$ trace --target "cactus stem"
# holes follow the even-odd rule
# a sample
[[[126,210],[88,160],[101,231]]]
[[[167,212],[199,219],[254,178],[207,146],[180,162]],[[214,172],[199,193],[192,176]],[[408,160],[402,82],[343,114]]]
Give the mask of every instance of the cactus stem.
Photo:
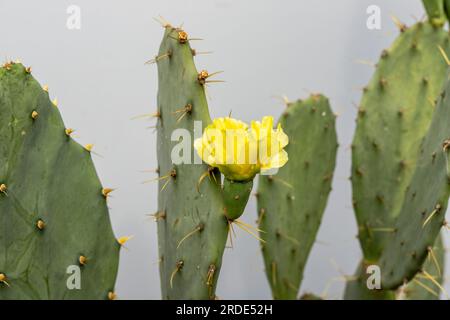
[[[430,245],[427,249],[428,253],[428,258],[431,259],[431,260],[435,266],[437,272],[439,277],[442,275],[440,266],[433,249]]]
[[[197,233],[197,232],[201,232],[204,228],[204,224],[202,223],[200,223],[197,227],[182,238],[179,242],[177,246],[177,250],[181,245],[182,243],[190,237]]]
[[[41,232],[46,226],[45,222],[41,219],[39,219],[38,221],[37,219],[36,226]]]
[[[36,120],[37,119],[39,115],[37,111],[34,110],[31,114],[31,118],[34,120]]]
[[[7,281],[7,277],[4,273],[0,273],[0,283],[2,283],[9,287],[10,287],[9,283]]]
[[[178,260],[180,261],[177,261],[175,270],[172,273],[170,279],[170,287],[173,288],[173,280],[176,274],[182,269],[184,265],[184,261],[182,260]]]
[[[437,204],[435,208],[426,219],[423,224],[422,227],[425,227],[429,222],[436,214],[440,212],[441,208],[442,208],[440,204]]]
[[[438,48],[445,61],[448,66],[450,66],[450,60],[448,56],[444,50],[441,46],[438,46]]]
[[[83,266],[87,264],[87,259],[84,255],[80,255],[78,259],[78,261],[81,267],[82,266]]]

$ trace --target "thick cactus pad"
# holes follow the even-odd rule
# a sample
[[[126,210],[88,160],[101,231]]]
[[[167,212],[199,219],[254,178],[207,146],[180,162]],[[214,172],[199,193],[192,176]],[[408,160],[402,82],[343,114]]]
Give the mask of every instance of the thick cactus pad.
[[[423,263],[434,243],[441,229],[446,223],[444,219],[450,192],[449,177],[450,125],[450,82],[448,80],[441,94],[428,133],[420,145],[419,157],[413,177],[405,195],[399,216],[394,226],[395,232],[390,234],[380,260],[380,265],[382,272],[382,282],[383,288],[392,289],[413,278],[416,273],[420,271]]]
[[[261,176],[257,193],[259,218],[259,225],[262,231],[260,235],[266,242],[261,244],[265,263],[266,274],[268,278],[274,299],[296,299],[303,275],[303,271],[310,251],[318,231],[331,187],[338,145],[335,127],[335,117],[326,98],[320,95],[315,95],[306,100],[288,104],[288,108],[280,119],[281,126],[289,137],[289,144],[286,149],[289,155],[289,162],[274,176]]]
[[[428,23],[419,23],[408,29],[402,26],[402,33],[391,48],[383,52],[372,80],[365,89],[358,115],[356,132],[352,147],[352,178],[353,202],[359,228],[359,238],[366,260],[377,261],[385,245],[385,240],[394,230],[394,222],[404,201],[405,191],[411,180],[416,164],[420,143],[428,129],[435,106],[435,100],[439,93],[446,74],[445,62],[440,53],[438,47],[442,47],[446,52],[450,52],[450,42],[447,32]]]
[[[441,292],[440,286],[443,286],[444,282],[445,268],[445,255],[446,251],[443,240],[442,233],[437,239],[432,251],[430,251],[426,260],[422,267],[433,279],[422,273],[417,274],[413,280],[404,288],[400,289],[399,297],[400,299],[415,300],[438,300],[440,296]]]
[[[215,299],[215,289],[228,233],[228,223],[223,211],[224,207],[219,175],[205,164],[191,164],[194,158],[193,141],[194,137],[200,137],[204,128],[211,122],[204,90],[204,85],[208,75],[205,71],[198,73],[192,59],[195,51],[191,49],[186,32],[167,26],[157,59],[159,87],[158,92],[158,102],[157,147],[159,171],[161,178],[159,185],[158,204],[158,237],[160,260],[160,274],[163,299]],[[190,139],[187,143],[188,163],[174,163],[171,156],[175,146],[180,141],[172,141],[171,136],[178,129],[183,129],[186,134],[182,139]],[[201,125],[194,133],[194,121]]]
[[[0,70],[0,273],[3,279],[0,283],[0,299],[107,299],[112,298],[118,266],[120,246],[113,234],[106,201],[89,152],[73,140],[65,127],[58,110],[50,100],[48,94],[31,75],[31,70],[18,63],[7,63]],[[66,285],[72,273],[79,266],[81,289]]]

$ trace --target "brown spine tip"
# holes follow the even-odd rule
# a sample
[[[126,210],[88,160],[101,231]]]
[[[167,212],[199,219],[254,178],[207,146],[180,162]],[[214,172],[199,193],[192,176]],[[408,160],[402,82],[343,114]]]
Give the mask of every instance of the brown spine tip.
[[[6,185],[7,184],[0,184],[0,193],[6,193],[7,189],[8,189]]]

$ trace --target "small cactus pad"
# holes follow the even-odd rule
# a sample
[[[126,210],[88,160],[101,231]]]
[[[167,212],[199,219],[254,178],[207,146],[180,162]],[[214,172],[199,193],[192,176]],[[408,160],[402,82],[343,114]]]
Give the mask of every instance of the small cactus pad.
[[[160,274],[163,299],[214,299],[216,285],[228,232],[228,222],[225,218],[220,175],[214,170],[203,164],[193,164],[195,153],[193,149],[193,138],[202,136],[202,131],[211,121],[209,114],[204,85],[209,73],[203,71],[199,73],[194,65],[193,56],[194,52],[191,48],[185,32],[167,25],[157,59],[159,88],[158,95],[157,153],[160,177],[158,199],[158,237],[160,260]],[[182,138],[191,140],[186,142],[189,150],[185,150],[189,163],[176,163],[171,157],[175,147],[180,141],[172,141],[172,135],[177,131],[186,133]],[[195,127],[195,123],[200,124],[200,128]]]
[[[0,70],[0,186],[0,229],[0,273],[7,279],[0,282],[0,300],[7,299],[108,299],[108,293],[114,289],[118,267],[120,246],[113,234],[105,198],[89,152],[65,133],[65,127],[58,110],[50,100],[48,94],[31,75],[31,70],[18,63],[6,63]]]
[[[450,52],[450,44],[448,34],[442,29],[433,27],[430,23],[419,23],[403,31],[391,48],[383,52],[375,73],[370,83],[365,89],[358,115],[356,132],[352,146],[352,176],[353,202],[359,228],[359,238],[366,261],[377,261],[385,244],[385,239],[392,233],[395,219],[399,213],[406,189],[410,182],[416,165],[420,143],[428,130],[435,107],[435,100],[439,93],[446,75],[446,65],[438,47],[442,47],[446,52]]]
[[[444,4],[444,0],[422,0],[423,4],[425,8],[430,21],[433,25],[437,27],[441,27],[445,24],[446,20],[445,8]]]
[[[286,150],[289,155],[289,161],[275,176],[261,176],[257,192],[259,219],[260,234],[265,243],[261,243],[265,264],[266,274],[272,290],[272,294],[275,299],[296,299],[303,275],[303,271],[322,219],[331,187],[338,145],[335,127],[335,116],[330,107],[328,99],[320,95],[313,95],[307,100],[290,103],[280,120],[282,126],[290,140]]]
[[[379,263],[382,271],[382,287],[388,289],[394,289],[401,285],[407,280],[412,279],[416,273],[420,271],[423,263],[435,241],[441,229],[446,223],[444,219],[450,193],[449,174],[450,130],[450,82],[448,80],[441,94],[427,134],[420,145],[419,158],[410,184],[404,197],[404,201],[394,227],[395,231],[389,235]]]

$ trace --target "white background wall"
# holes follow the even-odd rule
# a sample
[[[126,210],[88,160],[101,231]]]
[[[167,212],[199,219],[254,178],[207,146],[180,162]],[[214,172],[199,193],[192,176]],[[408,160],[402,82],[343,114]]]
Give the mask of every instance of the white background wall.
[[[57,97],[67,126],[75,128],[79,142],[95,144],[95,149],[101,156],[94,156],[99,174],[105,186],[118,188],[110,200],[111,217],[116,235],[136,235],[122,253],[117,288],[119,299],[160,299],[157,258],[156,225],[144,215],[156,211],[157,185],[140,183],[155,176],[139,171],[156,168],[155,136],[150,128],[152,121],[131,121],[130,117],[155,111],[157,84],[156,66],[144,66],[145,62],[157,53],[163,30],[152,18],[161,15],[175,25],[183,23],[189,35],[206,39],[195,43],[197,50],[213,50],[214,54],[196,57],[197,66],[211,71],[226,70],[222,77],[228,82],[208,87],[212,117],[225,116],[233,109],[233,116],[247,121],[267,115],[279,116],[285,106],[274,96],[285,94],[291,99],[304,98],[311,92],[322,92],[330,97],[334,111],[340,114],[337,126],[341,146],[333,188],[321,228],[306,269],[302,290],[322,293],[329,282],[340,275],[332,260],[344,274],[352,274],[361,255],[356,237],[356,225],[351,205],[350,156],[349,146],[353,135],[356,111],[353,105],[360,100],[360,90],[368,81],[373,71],[371,66],[355,63],[359,60],[376,61],[382,49],[390,45],[398,33],[389,16],[395,15],[408,24],[423,16],[423,10],[419,0],[332,0],[322,1],[304,0],[290,1],[172,0],[132,1],[44,0],[38,1],[0,0],[0,55],[2,59],[21,58],[24,63],[32,66],[34,74],[41,83],[49,84],[51,97]],[[247,234],[239,233],[234,248],[226,251],[217,293],[222,299],[271,298],[257,241]],[[366,28],[366,7],[377,4],[382,9],[382,30],[372,32]],[[72,4],[81,6],[81,30],[66,29],[67,7]],[[335,282],[329,289],[329,298],[341,299],[344,282]],[[253,224],[256,217],[255,203],[253,198],[243,219]]]

